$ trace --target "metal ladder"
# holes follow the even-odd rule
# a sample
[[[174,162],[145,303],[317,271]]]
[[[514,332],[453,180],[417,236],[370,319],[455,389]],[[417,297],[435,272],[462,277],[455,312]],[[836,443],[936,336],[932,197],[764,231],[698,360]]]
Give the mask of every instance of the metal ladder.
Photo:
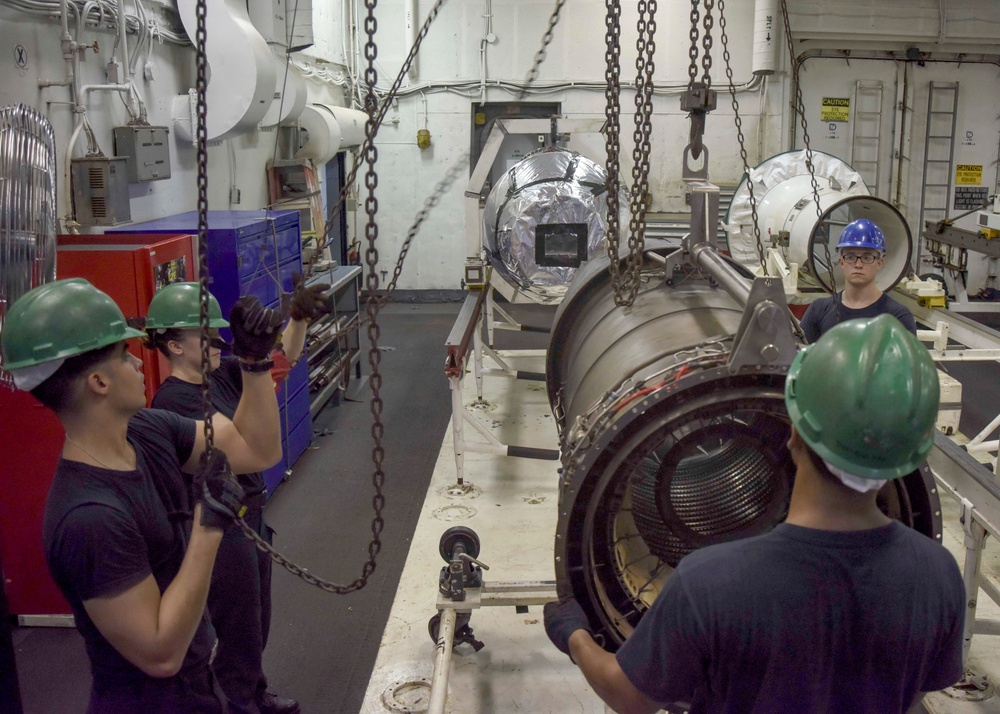
[[[879,187],[883,92],[883,81],[874,81],[858,80],[855,88],[853,134],[850,165],[862,176],[872,196],[880,196]]]
[[[932,82],[929,86],[921,197],[918,227],[922,228],[927,220],[941,220],[947,218],[953,179],[954,144],[959,90],[959,82]],[[917,240],[914,263],[917,272],[921,271],[920,263],[922,240]]]

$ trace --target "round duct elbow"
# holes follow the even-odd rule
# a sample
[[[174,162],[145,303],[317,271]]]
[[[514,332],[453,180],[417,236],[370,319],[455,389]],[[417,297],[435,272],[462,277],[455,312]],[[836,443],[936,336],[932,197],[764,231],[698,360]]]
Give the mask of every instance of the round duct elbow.
[[[484,208],[485,247],[492,266],[507,283],[537,302],[550,303],[561,299],[577,269],[601,250],[606,230],[606,174],[603,168],[586,157],[567,150],[550,148],[529,155],[507,171],[490,192]]]
[[[304,108],[299,118],[300,127],[307,133],[307,142],[295,153],[295,159],[312,159],[318,164],[326,163],[343,149],[359,146],[364,142],[366,125],[368,118],[366,113],[348,108],[314,102]]]
[[[306,105],[308,93],[305,79],[296,67],[289,62],[284,48],[278,45],[272,45],[272,59],[275,70],[275,83],[272,104],[261,121],[261,126],[268,128],[280,125],[293,124],[302,113]]]
[[[574,595],[582,604],[595,634],[603,635],[606,648],[617,649],[658,596],[680,559],[695,549],[768,532],[786,516],[795,470],[786,443],[791,429],[783,398],[787,365],[777,364],[730,369],[729,361],[744,309],[698,270],[682,261],[666,282],[663,263],[677,257],[660,241],[647,241],[641,288],[631,308],[615,306],[606,256],[596,258],[578,272],[556,314],[546,365],[548,394],[560,434],[562,463],[554,563],[560,592]],[[932,476],[926,467],[885,485],[877,498],[883,511],[929,536],[941,539],[940,507]]]
[[[726,228],[729,253],[742,265],[754,271],[760,264],[749,197],[748,180],[752,182],[759,226],[764,251],[776,245],[787,263],[796,265],[801,277],[830,291],[831,271],[835,290],[843,288],[843,278],[839,270],[830,264],[837,261],[836,246],[842,229],[853,220],[867,218],[877,224],[885,234],[887,251],[884,265],[875,282],[882,291],[889,290],[911,272],[912,238],[908,224],[900,212],[887,201],[871,195],[861,176],[838,157],[816,151],[812,151],[819,203],[818,211],[804,151],[792,151],[772,157],[751,170],[738,187],[724,221]]]
[[[211,108],[207,116],[207,137],[209,141],[218,141],[255,129],[264,117],[271,105],[275,91],[276,73],[271,52],[265,40],[251,23],[245,0],[215,0],[207,4],[206,26],[212,29],[207,38],[206,54],[209,72],[207,92],[207,105]],[[174,122],[180,137],[193,142],[195,130],[187,102],[181,101],[174,104]],[[197,26],[195,0],[177,0],[177,7],[185,30],[193,42]]]

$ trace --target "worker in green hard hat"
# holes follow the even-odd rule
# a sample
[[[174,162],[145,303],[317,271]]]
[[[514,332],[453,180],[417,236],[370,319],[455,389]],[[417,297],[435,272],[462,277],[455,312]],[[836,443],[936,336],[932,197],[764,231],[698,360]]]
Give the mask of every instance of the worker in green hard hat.
[[[70,604],[87,649],[93,677],[89,712],[224,712],[227,706],[209,665],[217,641],[205,607],[213,565],[225,529],[242,509],[243,492],[233,474],[258,471],[277,462],[282,454],[277,403],[269,375],[256,367],[268,357],[284,315],[265,308],[254,298],[240,298],[229,317],[235,347],[245,371],[242,398],[232,420],[214,417],[214,450],[208,451],[202,423],[167,411],[147,409],[140,361],[127,350],[127,340],[144,335],[128,326],[116,303],[83,279],[67,279],[45,284],[26,293],[8,309],[0,337],[4,369],[59,417],[67,438],[46,500],[43,533],[50,573]]]
[[[220,643],[212,666],[229,701],[231,714],[296,714],[300,709],[296,700],[269,692],[261,661],[267,643],[271,616],[271,555],[260,550],[235,525],[227,530],[219,549],[208,597],[208,609]],[[195,418],[203,412],[201,386],[203,379],[201,362],[200,287],[197,283],[173,283],[162,288],[152,298],[146,315],[147,345],[166,356],[172,374],[159,386],[151,406]],[[218,330],[229,326],[215,297],[209,294],[208,313],[212,342],[210,349],[209,397],[215,410],[231,419],[239,407],[243,391],[243,372],[238,355],[222,356],[221,350],[228,347],[218,336]],[[286,357],[292,365],[302,353],[308,322],[333,310],[324,296],[331,286],[320,283],[308,287],[296,276],[294,290],[290,297],[290,319],[281,336]],[[264,521],[263,508],[267,495],[262,472],[241,474],[238,481],[246,494],[244,521],[270,543],[272,534]],[[265,362],[259,368],[273,371],[272,366]],[[274,350],[272,360],[280,354]]]
[[[796,471],[787,519],[769,534],[702,548],[682,559],[658,596],[615,655],[595,643],[584,611],[573,598],[544,606],[545,630],[554,644],[576,662],[595,691],[617,712],[652,714],[660,709],[743,713],[842,712],[884,714],[907,712],[922,693],[945,688],[961,679],[965,589],[955,560],[940,544],[888,517],[877,506],[880,486],[920,469],[932,447],[939,397],[937,372],[925,348],[892,316],[843,322],[797,355],[788,373],[785,396],[792,429],[787,443]]]

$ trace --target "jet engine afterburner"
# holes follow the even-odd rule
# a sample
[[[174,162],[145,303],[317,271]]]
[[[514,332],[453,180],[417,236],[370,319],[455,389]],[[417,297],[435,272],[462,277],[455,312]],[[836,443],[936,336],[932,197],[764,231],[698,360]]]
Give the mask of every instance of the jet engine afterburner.
[[[795,468],[785,445],[790,429],[783,396],[789,349],[795,354],[787,308],[776,309],[773,302],[745,309],[738,296],[753,296],[747,271],[712,250],[712,259],[731,277],[713,276],[680,250],[647,240],[642,287],[632,307],[616,307],[605,256],[593,258],[578,271],[556,315],[547,360],[548,395],[560,431],[562,468],[556,547],[556,573],[562,595],[571,592],[583,604],[596,633],[603,634],[606,648],[616,649],[657,596],[680,559],[696,548],[768,532],[786,516]],[[938,496],[927,467],[883,487],[878,501],[885,512],[931,537],[940,538],[941,526]],[[783,348],[770,336],[784,332],[788,341]],[[734,284],[746,278],[745,294]]]

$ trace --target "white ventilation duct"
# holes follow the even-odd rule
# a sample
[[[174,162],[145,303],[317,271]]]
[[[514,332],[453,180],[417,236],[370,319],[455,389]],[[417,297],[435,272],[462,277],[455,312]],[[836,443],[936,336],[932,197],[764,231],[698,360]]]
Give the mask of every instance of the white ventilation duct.
[[[843,227],[855,219],[867,218],[880,227],[885,236],[887,253],[876,283],[881,290],[889,290],[911,271],[912,238],[908,225],[899,211],[886,201],[871,195],[861,176],[843,161],[829,154],[813,151],[813,165],[818,186],[819,210],[818,214],[804,151],[792,151],[772,157],[750,171],[757,208],[758,222],[764,251],[776,243],[780,248],[786,263],[795,263],[803,276],[829,290],[830,267],[827,257],[836,262],[836,245]],[[737,261],[752,270],[760,266],[760,260],[754,233],[746,176],[736,190],[725,220],[730,255]],[[842,274],[834,267],[833,272],[837,290],[842,289]]]
[[[209,141],[217,141],[241,134],[256,128],[270,108],[274,94],[276,78],[275,62],[265,40],[250,21],[245,0],[214,0],[207,4],[206,24],[209,29],[206,51],[209,73],[207,101],[209,107],[207,132]],[[191,104],[193,100],[190,94],[175,99],[173,117],[178,134],[185,140],[193,141],[195,137]],[[187,34],[194,42],[197,25],[194,0],[177,0],[178,11]]]
[[[272,105],[261,121],[262,127],[269,128],[281,124],[291,124],[299,117],[307,102],[307,89],[304,77],[289,61],[286,33],[287,0],[248,0],[248,15],[253,25],[261,34],[271,49],[275,72],[275,82]]]
[[[775,72],[778,54],[778,0],[756,0],[755,7],[753,54],[752,63],[752,74],[757,75],[770,75]]]
[[[308,133],[308,141],[295,155],[295,159],[312,159],[317,164],[322,164],[327,162],[343,149],[359,146],[364,142],[367,118],[367,113],[343,107],[320,103],[313,103],[304,108],[299,118],[300,127]]]
[[[308,92],[306,81],[300,72],[290,62],[284,48],[272,44],[272,57],[274,61],[276,77],[273,100],[270,108],[261,121],[261,125],[268,128],[280,124],[293,124],[301,115],[306,105]]]

